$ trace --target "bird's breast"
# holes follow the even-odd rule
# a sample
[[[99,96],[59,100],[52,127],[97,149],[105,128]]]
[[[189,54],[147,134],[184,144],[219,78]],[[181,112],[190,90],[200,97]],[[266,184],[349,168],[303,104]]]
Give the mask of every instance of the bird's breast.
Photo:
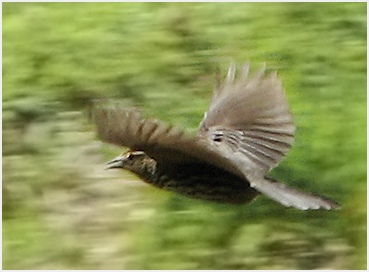
[[[211,165],[195,163],[189,163],[185,164],[175,165],[170,167],[157,165],[156,174],[142,177],[145,181],[156,187],[184,195],[192,198],[212,201],[224,203],[239,204],[251,201],[259,193],[252,188],[251,188],[247,180],[221,169]]]

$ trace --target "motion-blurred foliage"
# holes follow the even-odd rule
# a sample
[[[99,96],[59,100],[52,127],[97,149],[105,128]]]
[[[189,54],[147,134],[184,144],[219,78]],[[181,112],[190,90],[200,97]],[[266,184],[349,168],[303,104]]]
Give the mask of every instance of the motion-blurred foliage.
[[[366,3],[3,3],[3,131],[3,268],[8,269],[350,269],[366,269],[366,94],[367,24]],[[216,66],[224,70],[233,59],[239,64],[251,59],[255,68],[266,62],[268,68],[277,69],[283,81],[298,129],[294,146],[284,162],[272,173],[275,177],[308,191],[326,195],[341,202],[343,209],[335,212],[319,211],[304,212],[284,208],[262,196],[249,205],[239,207],[207,203],[183,198],[145,186],[129,173],[104,172],[103,161],[122,151],[95,141],[92,127],[88,122],[88,105],[95,99],[120,99],[124,104],[142,107],[150,114],[183,127],[196,128],[210,99]]]

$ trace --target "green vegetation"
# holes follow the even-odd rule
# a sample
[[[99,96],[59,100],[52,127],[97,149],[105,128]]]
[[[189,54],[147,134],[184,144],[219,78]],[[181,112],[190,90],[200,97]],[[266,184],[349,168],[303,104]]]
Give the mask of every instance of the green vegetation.
[[[366,148],[367,24],[366,3],[3,3],[3,185],[3,269],[366,269],[366,206]],[[295,145],[283,162],[271,174],[277,178],[304,190],[328,196],[340,202],[343,207],[340,211],[315,211],[303,212],[285,208],[264,197],[259,198],[249,205],[239,206],[218,205],[184,198],[146,186],[129,173],[104,171],[104,161],[119,153],[120,149],[98,143],[92,134],[93,126],[88,123],[88,107],[93,99],[112,99],[144,108],[147,113],[184,128],[196,129],[209,102],[216,68],[226,69],[232,59],[238,64],[251,60],[255,69],[265,61],[268,68],[276,69],[283,81],[297,127]]]

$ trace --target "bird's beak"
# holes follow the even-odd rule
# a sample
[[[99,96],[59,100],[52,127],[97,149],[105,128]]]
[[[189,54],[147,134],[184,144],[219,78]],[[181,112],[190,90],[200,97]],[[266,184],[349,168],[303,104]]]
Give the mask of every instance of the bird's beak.
[[[120,156],[117,157],[112,160],[108,162],[107,163],[107,167],[104,169],[108,170],[107,169],[119,168],[123,168],[124,164],[124,161],[122,157]]]

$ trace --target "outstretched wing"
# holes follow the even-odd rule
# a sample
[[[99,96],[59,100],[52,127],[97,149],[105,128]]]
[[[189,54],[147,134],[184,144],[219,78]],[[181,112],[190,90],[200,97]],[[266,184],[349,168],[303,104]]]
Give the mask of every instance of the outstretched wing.
[[[206,140],[212,145],[217,145],[220,151],[225,156],[234,158],[239,165],[242,161],[242,168],[254,173],[264,174],[277,165],[290,149],[293,141],[295,128],[287,100],[280,81],[274,72],[266,76],[264,67],[252,77],[249,77],[249,63],[243,67],[239,80],[235,81],[235,66],[231,65],[229,69],[226,82],[222,85],[218,82],[209,108],[199,128],[198,137]]]
[[[174,164],[199,162],[217,166],[221,168],[232,172],[242,177],[242,173],[238,172],[231,162],[209,147],[206,142],[204,145],[201,141],[197,141],[196,137],[185,133],[179,128],[170,126],[163,122],[152,118],[144,119],[138,110],[133,108],[129,109],[116,105],[96,104],[92,110],[92,119],[96,125],[99,138],[104,141],[116,145],[128,147],[133,150],[141,150],[164,166],[170,167]]]
[[[150,156],[154,155],[157,160],[168,158],[173,159],[178,159],[174,148],[181,142],[186,142],[190,139],[184,135],[183,131],[175,127],[171,127],[160,121],[153,119],[144,119],[138,109],[132,108],[123,108],[118,105],[110,104],[111,105],[101,104],[97,104],[92,111],[92,116],[97,128],[97,132],[100,139],[111,144],[128,147],[133,150],[141,150],[146,152]],[[183,154],[179,159],[186,159]]]
[[[200,125],[198,133],[199,139],[205,141],[220,154],[232,162],[250,183],[251,187],[266,195],[285,206],[292,206],[301,210],[322,208],[326,209],[339,208],[338,204],[323,197],[308,194],[289,187],[282,183],[271,179],[265,176],[267,172],[278,164],[290,149],[293,141],[295,128],[287,100],[280,81],[274,72],[266,76],[264,67],[252,77],[249,77],[249,63],[243,67],[239,80],[235,81],[235,65],[230,66],[226,81],[222,86],[218,80],[209,109]]]

